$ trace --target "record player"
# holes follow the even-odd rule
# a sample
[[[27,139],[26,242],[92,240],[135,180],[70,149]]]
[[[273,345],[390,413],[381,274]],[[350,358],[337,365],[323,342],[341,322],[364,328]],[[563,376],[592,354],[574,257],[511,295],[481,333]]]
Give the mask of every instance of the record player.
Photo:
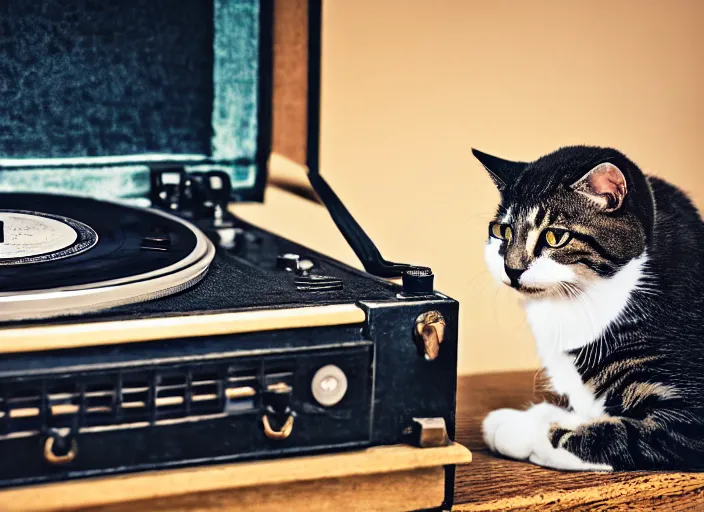
[[[0,41],[0,336],[0,461],[0,487],[6,488],[170,468],[342,452],[386,445],[445,446],[454,440],[458,303],[434,289],[431,268],[386,261],[320,174],[317,167],[317,125],[320,19],[320,3],[255,0],[183,0],[176,5],[166,0],[95,3],[82,0],[7,1],[0,8],[0,25],[10,37]],[[366,269],[361,271],[239,219],[228,210],[233,202],[264,201],[268,158],[275,151],[307,165],[309,183]],[[446,505],[452,501],[453,468],[448,465]]]

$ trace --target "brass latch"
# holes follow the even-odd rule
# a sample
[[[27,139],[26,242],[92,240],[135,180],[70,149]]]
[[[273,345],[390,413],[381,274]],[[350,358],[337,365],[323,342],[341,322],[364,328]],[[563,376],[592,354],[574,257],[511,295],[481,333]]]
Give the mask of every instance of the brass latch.
[[[444,339],[446,323],[445,319],[441,313],[433,310],[424,313],[417,317],[414,332],[416,343],[420,352],[423,354],[426,360],[431,361],[438,357],[441,345]]]
[[[266,410],[262,417],[262,422],[264,433],[269,439],[278,440],[283,440],[289,437],[292,432],[294,423],[294,415],[289,406],[291,395],[293,390],[291,386],[283,382],[277,382],[267,386],[264,398],[264,402]],[[277,423],[282,424],[281,429],[275,430],[271,424],[270,415],[275,419]],[[284,416],[287,419],[283,420]]]
[[[57,433],[49,435],[44,442],[43,453],[45,460],[51,464],[56,465],[66,464],[71,462],[76,458],[78,450],[76,438],[71,438],[70,440],[66,437],[62,437]]]
[[[279,431],[272,428],[267,414],[263,414],[262,421],[265,435],[271,439],[277,440],[281,440],[285,439],[289,437],[293,429],[294,419],[293,415],[289,415],[284,424]]]

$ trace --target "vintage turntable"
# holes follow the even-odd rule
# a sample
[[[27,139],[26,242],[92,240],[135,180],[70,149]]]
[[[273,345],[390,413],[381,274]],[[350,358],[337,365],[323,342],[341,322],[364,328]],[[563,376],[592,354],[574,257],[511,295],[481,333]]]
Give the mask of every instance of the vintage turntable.
[[[316,161],[317,52],[321,5],[306,2],[243,0],[181,1],[176,9],[166,0],[95,5],[81,0],[25,2],[11,0],[0,7],[2,29],[12,37],[2,40],[0,126],[0,461],[0,487],[9,488],[150,470],[339,452],[383,445],[445,446],[454,439],[458,303],[434,290],[431,269],[385,261],[317,171]],[[227,210],[232,201],[263,201],[268,156],[279,147],[285,154],[296,131],[284,113],[300,103],[305,105],[305,133],[292,153],[305,146],[310,183],[366,269],[365,273],[238,219]],[[310,50],[303,82],[284,73],[302,26]],[[452,502],[453,466],[446,467],[446,507]]]

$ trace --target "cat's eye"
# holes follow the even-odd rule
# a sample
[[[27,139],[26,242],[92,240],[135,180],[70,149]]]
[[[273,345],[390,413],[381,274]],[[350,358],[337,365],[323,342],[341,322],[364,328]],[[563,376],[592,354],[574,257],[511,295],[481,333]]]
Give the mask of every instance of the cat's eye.
[[[570,234],[567,230],[557,229],[547,229],[544,234],[544,238],[548,246],[554,248],[558,248],[563,246],[567,244],[570,239]]]
[[[505,240],[508,242],[510,242],[512,238],[512,230],[510,226],[497,223],[492,223],[490,226],[490,234],[491,236],[500,240]]]
[[[512,238],[512,230],[510,226],[506,226],[504,230],[504,238],[508,241],[506,242],[510,242]]]

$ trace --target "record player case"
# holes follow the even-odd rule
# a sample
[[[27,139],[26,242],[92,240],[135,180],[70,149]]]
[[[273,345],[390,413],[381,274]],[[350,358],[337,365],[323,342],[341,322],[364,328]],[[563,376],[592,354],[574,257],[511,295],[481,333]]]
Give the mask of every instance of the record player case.
[[[179,2],[130,0],[109,5],[85,0],[6,1],[0,7],[0,63],[0,166],[0,192],[68,194],[169,210],[197,225],[219,246],[206,278],[193,288],[165,298],[51,319],[0,322],[0,459],[17,461],[0,467],[0,487],[17,488],[97,476],[358,451],[371,447],[405,445],[428,449],[454,446],[458,302],[433,289],[430,270],[385,262],[319,174],[317,162],[321,2],[298,0],[187,0]],[[369,272],[363,272],[229,215],[228,202],[264,202],[268,160],[274,152],[306,166],[315,190]],[[227,196],[209,196],[209,208],[187,200],[183,184],[199,173],[212,173],[227,182]],[[441,456],[445,470],[444,508],[452,504],[454,466]],[[225,245],[216,225],[225,218],[235,241]],[[403,276],[403,285],[385,278]],[[178,176],[175,188],[165,178]]]

